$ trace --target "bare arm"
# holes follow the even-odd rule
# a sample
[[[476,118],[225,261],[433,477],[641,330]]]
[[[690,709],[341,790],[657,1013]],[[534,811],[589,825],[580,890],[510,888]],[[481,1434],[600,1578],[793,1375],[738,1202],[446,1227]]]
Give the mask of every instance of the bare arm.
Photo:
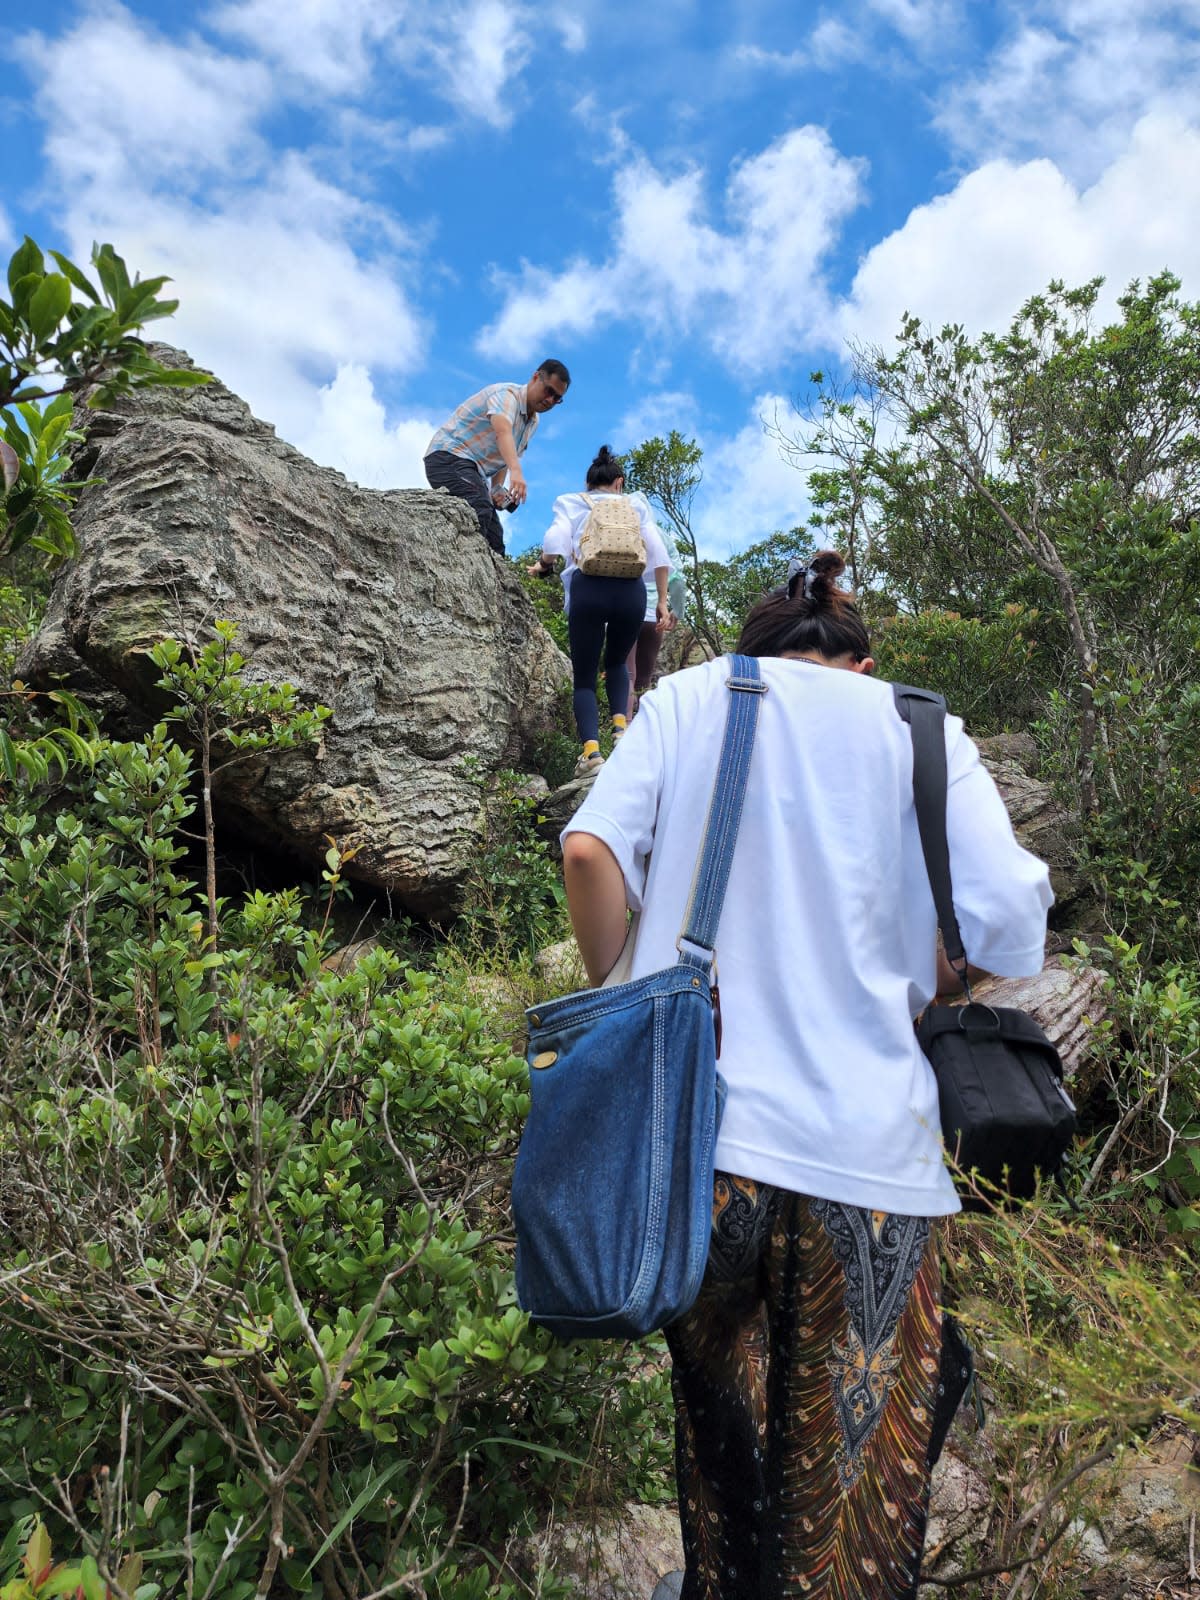
[[[568,906],[577,943],[591,984],[597,987],[611,970],[620,954],[627,933],[627,915],[624,879],[619,865],[609,846],[595,836],[580,832],[569,834],[563,846],[564,875]]]
[[[669,567],[657,567],[654,571],[657,593],[657,625],[660,631],[664,631],[669,627],[670,611],[668,596],[668,589]]]
[[[492,413],[489,418],[507,473],[510,493],[519,504],[526,500],[527,488],[515,444],[512,424],[508,417],[500,413]],[[493,487],[498,489],[500,473],[493,480]]]
[[[937,979],[936,996],[953,998],[963,993],[963,987],[959,974],[950,964],[939,937],[937,948]],[[990,975],[982,969],[968,965],[967,972],[968,979],[973,983]]]

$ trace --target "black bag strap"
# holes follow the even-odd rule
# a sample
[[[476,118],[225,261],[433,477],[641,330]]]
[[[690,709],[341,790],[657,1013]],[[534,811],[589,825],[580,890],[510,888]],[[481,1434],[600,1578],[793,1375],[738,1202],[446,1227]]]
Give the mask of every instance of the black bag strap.
[[[915,809],[924,858],[947,959],[962,980],[969,999],[970,991],[966,981],[967,960],[954,907],[946,821],[948,779],[944,729],[946,706],[943,695],[894,682],[892,686],[897,713],[909,725],[913,751],[913,784]]]

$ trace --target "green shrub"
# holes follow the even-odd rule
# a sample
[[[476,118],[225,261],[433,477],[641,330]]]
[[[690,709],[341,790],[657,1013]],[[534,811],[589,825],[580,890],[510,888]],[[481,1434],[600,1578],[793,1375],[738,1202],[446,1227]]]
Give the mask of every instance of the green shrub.
[[[973,736],[985,736],[1025,725],[1039,712],[1035,660],[1038,613],[1009,605],[999,616],[985,621],[945,611],[895,614],[875,627],[873,641],[878,673],[888,679],[945,694],[949,710],[962,717]]]
[[[527,1100],[525,1064],[486,1020],[465,982],[408,967],[380,948],[346,972],[326,971],[324,935],[305,926],[299,893],[255,894],[223,913],[218,943],[208,935],[205,899],[181,872],[182,830],[191,822],[190,759],[162,727],[136,743],[96,742],[94,776],[80,767],[48,816],[44,793],[24,770],[0,795],[0,1027],[6,1044],[0,1108],[0,1527],[37,1514],[106,1573],[137,1552],[151,1581],[140,1594],[357,1596],[404,1578],[443,1600],[516,1592],[500,1553],[549,1506],[665,1491],[667,1397],[660,1363],[617,1346],[558,1347],[514,1305],[508,1170]],[[534,851],[532,894],[503,846],[492,867],[514,872],[493,928],[501,939],[527,940],[550,903],[551,870]]]

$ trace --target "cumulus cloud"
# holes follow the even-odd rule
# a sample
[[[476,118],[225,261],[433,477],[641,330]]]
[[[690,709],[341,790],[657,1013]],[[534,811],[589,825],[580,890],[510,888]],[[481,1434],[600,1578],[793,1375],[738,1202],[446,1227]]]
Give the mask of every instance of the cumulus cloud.
[[[849,0],[820,16],[802,46],[785,51],[746,43],[735,49],[734,59],[744,65],[789,75],[809,70],[830,70],[875,58],[897,34],[911,51],[923,56],[935,47],[943,49],[947,38],[958,30],[962,14],[962,0]]]
[[[705,171],[697,166],[668,178],[640,155],[619,169],[613,187],[615,247],[607,262],[576,260],[557,270],[526,263],[516,278],[497,277],[507,296],[498,318],[480,335],[479,346],[488,355],[512,359],[549,338],[582,333],[600,316],[703,337],[711,350],[733,368],[744,369],[794,352],[828,315],[828,294],[821,272],[823,259],[845,217],[861,200],[862,163],[841,156],[823,130],[809,126],[795,129],[732,168],[724,192],[725,227],[708,220]]]
[[[321,96],[363,94],[382,70],[397,69],[419,79],[466,116],[504,128],[512,119],[511,100],[515,81],[529,58],[533,12],[518,0],[448,0],[434,8],[415,0],[226,0],[209,13],[211,26],[265,56],[285,77]],[[566,19],[561,29],[573,39],[579,35]]]
[[[194,39],[181,44],[166,40],[116,5],[95,8],[54,41],[34,32],[17,39],[14,50],[35,82],[35,106],[47,126],[46,153],[50,165],[76,185],[102,185],[109,189],[161,180],[180,188],[205,182],[214,170],[260,167],[266,152],[255,126],[272,99],[270,75],[262,64],[223,56]]]
[[[411,416],[389,421],[383,404],[377,397],[369,370],[361,363],[340,364],[333,382],[322,387],[308,427],[296,439],[297,446],[313,459],[337,469],[364,487],[381,489],[409,486],[425,487],[423,454],[438,421],[429,417]]]
[[[412,243],[391,217],[320,176],[306,158],[292,152],[262,162],[256,122],[270,107],[269,73],[193,44],[173,45],[114,5],[92,11],[53,42],[35,32],[18,44],[33,80],[36,107],[48,127],[47,170],[60,198],[60,215],[72,255],[85,260],[93,238],[114,238],[134,270],[169,273],[182,307],[166,333],[225,381],[293,443],[306,436],[322,392],[340,366],[369,362],[375,370],[411,371],[424,353],[424,330],[403,285]]]
[[[1133,127],[1148,114],[1193,117],[1200,98],[1200,11],[1194,0],[1143,0],[1134,8],[1122,0],[1037,0],[1020,10],[1012,30],[1004,37],[980,73],[948,88],[935,121],[967,160],[1046,155],[1079,182],[1093,181],[1123,150]]]
[[[960,322],[973,332],[1005,326],[1022,301],[1056,277],[1075,285],[1104,274],[1109,305],[1128,280],[1169,267],[1194,286],[1200,279],[1200,240],[1192,223],[1200,204],[1200,131],[1172,116],[1151,116],[1139,123],[1125,152],[1088,188],[1077,188],[1053,162],[1044,159],[1018,164],[998,159],[969,174],[949,193],[913,210],[903,226],[867,252],[837,318],[837,334],[857,342],[889,343],[905,310],[933,324]]]
[[[773,534],[805,523],[811,508],[805,476],[783,458],[777,440],[766,432],[767,424],[790,413],[790,403],[786,396],[769,392],[760,394],[752,404],[747,422],[733,435],[705,440],[704,480],[694,506],[693,527],[702,554],[719,560]]]

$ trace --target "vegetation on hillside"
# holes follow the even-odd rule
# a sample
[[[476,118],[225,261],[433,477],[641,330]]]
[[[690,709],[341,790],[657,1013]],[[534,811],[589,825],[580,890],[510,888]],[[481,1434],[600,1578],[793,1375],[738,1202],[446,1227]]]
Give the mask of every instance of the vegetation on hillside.
[[[235,894],[219,879],[220,819],[203,802],[213,770],[321,737],[324,708],[299,706],[288,687],[250,683],[232,624],[157,649],[165,718],[136,741],[112,740],[69,693],[32,694],[12,676],[41,604],[40,568],[69,558],[77,396],[107,399],[138,383],[195,381],[152,362],[137,330],[173,308],[104,246],[92,256],[98,282],[27,240],[14,257],[0,319],[4,511],[0,574],[0,1240],[0,1595],[347,1597],[413,1592],[448,1600],[562,1591],[531,1538],[547,1518],[670,1493],[667,1383],[655,1347],[558,1347],[514,1304],[506,1180],[527,1100],[520,1010],[546,991],[531,957],[565,928],[557,872],[516,774],[486,795],[486,834],[459,925],[446,938],[394,923],[353,963],[339,964],[348,855],[331,839],[320,884]],[[848,551],[886,675],[942,689],[977,733],[1029,728],[1063,802],[1079,812],[1078,864],[1103,908],[1106,931],[1078,954],[1105,967],[1111,1017],[1093,1040],[1101,1069],[1072,1166],[1078,1212],[1053,1195],[1014,1217],[959,1220],[946,1233],[947,1280],[979,1348],[981,1377],[999,1415],[997,1480],[1013,1490],[966,1594],[1077,1594],[1070,1546],[1098,1465],[1163,1421],[1200,1424],[1195,1247],[1200,1213],[1200,928],[1193,888],[1200,863],[1200,541],[1196,519],[1200,313],[1167,274],[1125,293],[1111,325],[1098,319],[1098,287],[1049,287],[1003,333],[976,340],[907,320],[893,351],[859,351],[849,388],[819,381],[784,440],[811,477],[812,521],[717,563],[698,551],[689,520],[703,458],[675,433],[632,449],[629,475],[676,533],[690,581],[689,625],[701,646],[727,648],[747,605],[799,555],[827,543]],[[553,629],[559,586],[529,584]]]

